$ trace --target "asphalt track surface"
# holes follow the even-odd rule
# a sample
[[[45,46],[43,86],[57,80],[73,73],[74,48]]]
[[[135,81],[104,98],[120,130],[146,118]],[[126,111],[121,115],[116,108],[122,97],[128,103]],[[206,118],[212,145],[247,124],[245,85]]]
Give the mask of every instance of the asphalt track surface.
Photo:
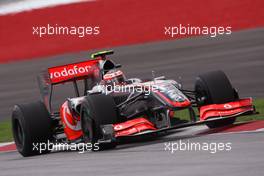
[[[263,132],[257,132],[237,134],[219,134],[199,136],[194,136],[195,130],[192,128],[177,133],[152,140],[141,142],[141,139],[136,142],[119,145],[117,149],[99,152],[93,152],[87,151],[81,154],[76,151],[65,151],[57,152],[45,155],[23,158],[16,152],[0,153],[0,163],[1,175],[5,176],[20,175],[101,175],[118,176],[129,175],[127,176],[142,175],[156,176],[165,175],[191,175],[200,176],[209,175],[256,176],[262,175],[264,171],[263,165],[264,157],[263,149],[264,141]],[[169,142],[175,146],[180,144],[180,142],[185,144],[198,143],[202,145],[205,142],[212,146],[220,143],[230,143],[231,150],[227,151],[223,151],[217,150],[215,154],[213,146],[210,150],[191,149],[184,151],[176,150],[173,152],[165,149],[165,143]],[[195,127],[199,130],[204,127]]]
[[[218,134],[197,136],[197,131],[204,130],[205,126],[198,127],[189,128],[174,134],[145,142],[127,143],[121,145],[115,150],[99,152],[86,152],[82,154],[75,152],[60,152],[27,158],[23,158],[16,152],[0,153],[0,175],[116,175],[207,175],[262,175],[264,171],[263,164],[264,159],[263,146],[263,131],[238,134]],[[127,73],[128,77],[135,76],[151,77],[151,71],[155,70],[157,75],[165,75],[170,78],[182,77],[182,82],[185,88],[192,88],[195,77],[200,73],[221,68],[227,73],[235,87],[239,90],[241,96],[264,97],[263,85],[264,63],[264,28],[239,32],[216,39],[203,37],[199,37],[174,41],[170,41],[115,48],[116,53],[114,57],[115,61],[124,65],[124,69]],[[45,58],[39,60],[19,62],[0,65],[1,83],[0,97],[2,101],[0,109],[2,120],[10,117],[10,110],[13,104],[34,101],[39,97],[35,77],[39,70],[50,66],[83,60],[78,58],[84,58],[90,51]],[[232,151],[222,151],[212,154],[208,151],[177,151],[173,154],[164,150],[164,142],[179,142],[180,139],[186,142],[232,143]]]

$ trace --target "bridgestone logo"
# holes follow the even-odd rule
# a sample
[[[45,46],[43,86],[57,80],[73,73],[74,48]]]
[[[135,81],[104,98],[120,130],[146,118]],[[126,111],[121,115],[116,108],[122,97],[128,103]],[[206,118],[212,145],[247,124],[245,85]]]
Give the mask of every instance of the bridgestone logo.
[[[79,67],[77,65],[73,66],[73,68],[69,69],[68,69],[65,67],[62,71],[58,71],[52,72],[50,73],[50,77],[51,79],[55,78],[66,77],[76,75],[87,73],[89,73],[90,72],[92,67],[90,66]]]

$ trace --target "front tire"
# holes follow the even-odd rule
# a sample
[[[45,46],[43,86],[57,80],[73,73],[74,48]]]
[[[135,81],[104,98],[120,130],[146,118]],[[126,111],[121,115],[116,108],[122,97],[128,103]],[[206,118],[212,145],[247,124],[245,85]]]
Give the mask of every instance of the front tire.
[[[228,78],[223,71],[213,71],[198,76],[195,83],[196,101],[198,105],[198,108],[205,105],[214,104],[221,104],[230,102],[235,101],[238,99],[238,95],[234,88],[232,86]],[[229,125],[234,123],[236,119],[235,117],[234,117],[226,119],[222,119],[206,123],[206,125],[210,128],[215,128],[224,126]]]
[[[12,114],[12,128],[14,140],[18,151],[24,157],[37,155],[42,154],[49,153],[48,147],[46,144],[46,149],[40,152],[40,150],[37,150],[36,145],[45,144],[49,143],[47,141],[52,139],[52,133],[51,124],[52,124],[50,116],[44,104],[41,101],[32,103],[20,105],[15,105]]]
[[[225,126],[231,125],[235,122],[236,118],[234,117],[229,117],[231,118],[221,119],[214,121],[206,123],[207,126],[212,129],[215,128],[217,128]]]
[[[109,143],[100,144],[95,148],[97,141],[103,137],[100,125],[114,124],[117,123],[117,114],[116,105],[112,97],[108,95],[96,94],[92,95],[88,95],[82,105],[81,110],[81,119],[82,127],[84,142],[92,144],[93,148],[92,148],[94,151],[99,150],[111,149],[116,147],[116,143],[117,142],[113,141]]]

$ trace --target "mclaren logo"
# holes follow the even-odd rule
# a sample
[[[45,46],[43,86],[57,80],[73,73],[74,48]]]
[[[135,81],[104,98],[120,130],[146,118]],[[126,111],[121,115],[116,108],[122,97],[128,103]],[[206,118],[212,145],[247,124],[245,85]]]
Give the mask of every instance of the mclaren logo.
[[[231,109],[232,107],[232,105],[228,104],[224,104],[224,108],[227,109]]]
[[[115,125],[114,127],[114,131],[115,129],[117,131],[122,129],[124,127],[121,125]]]

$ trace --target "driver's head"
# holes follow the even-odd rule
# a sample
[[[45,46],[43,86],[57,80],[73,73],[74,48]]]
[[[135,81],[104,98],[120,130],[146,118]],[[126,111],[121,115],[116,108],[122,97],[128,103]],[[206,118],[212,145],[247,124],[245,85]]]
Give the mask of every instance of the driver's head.
[[[126,80],[126,79],[122,71],[120,70],[119,70],[113,69],[115,70],[111,70],[106,73],[103,77],[104,80],[106,84],[124,84]]]

